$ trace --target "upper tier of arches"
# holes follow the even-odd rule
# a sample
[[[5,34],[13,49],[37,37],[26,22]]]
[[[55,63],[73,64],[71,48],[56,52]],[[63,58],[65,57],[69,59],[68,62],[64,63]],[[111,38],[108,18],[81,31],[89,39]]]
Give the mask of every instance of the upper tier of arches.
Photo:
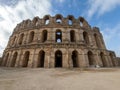
[[[42,26],[56,26],[54,25],[60,26],[58,25],[63,26],[68,26],[73,27],[71,26],[77,27],[90,28],[90,26],[86,20],[82,17],[80,17],[77,19],[72,15],[68,15],[67,17],[63,17],[61,14],[57,14],[53,17],[49,15],[46,15],[42,18],[40,18],[37,16],[32,19],[34,20],[26,19],[28,20],[23,20],[21,23],[17,24],[17,25],[14,30],[15,31],[17,31],[23,29],[38,28]]]

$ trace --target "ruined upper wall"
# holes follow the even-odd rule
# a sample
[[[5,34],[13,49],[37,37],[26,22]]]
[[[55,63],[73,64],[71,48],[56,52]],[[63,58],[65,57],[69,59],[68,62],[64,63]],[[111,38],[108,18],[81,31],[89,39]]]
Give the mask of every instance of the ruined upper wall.
[[[90,29],[91,28],[87,21],[82,17],[80,17],[77,19],[73,17],[75,16],[71,15],[66,16],[68,17],[64,17],[60,14],[58,14],[53,17],[49,15],[45,15],[43,18],[35,17],[34,16],[33,20],[27,19],[28,20],[23,20],[21,23],[17,24],[17,25],[14,30],[14,32],[21,30],[27,29],[31,30],[30,29],[40,28],[45,27],[56,27],[54,26],[60,27],[58,26],[63,27],[72,27],[81,28],[85,28]]]

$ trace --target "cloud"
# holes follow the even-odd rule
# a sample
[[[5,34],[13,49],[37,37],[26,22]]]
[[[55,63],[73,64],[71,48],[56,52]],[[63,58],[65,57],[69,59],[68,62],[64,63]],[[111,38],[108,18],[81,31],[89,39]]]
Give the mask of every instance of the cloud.
[[[88,0],[88,3],[89,7],[87,8],[89,8],[87,13],[88,17],[89,18],[90,18],[94,15],[97,14],[99,16],[104,14],[105,13],[110,11],[114,9],[119,5],[120,5],[120,0]]]
[[[4,48],[5,48],[8,41],[8,39],[10,36],[13,30],[17,24],[18,22],[19,24],[22,20],[30,18],[31,19],[36,16],[42,17],[46,14],[50,14],[52,13],[51,10],[51,0],[21,0],[19,1],[15,4],[12,6],[8,4],[5,5],[5,2],[0,2],[0,37],[1,41],[0,42],[0,46],[3,48],[0,48],[0,52],[1,54]],[[16,0],[12,0],[11,4],[12,3],[16,2],[14,1]],[[63,1],[61,0],[60,0],[61,2]]]
[[[120,23],[119,23],[113,27],[103,27],[105,28],[101,30],[103,31],[101,31],[103,36],[104,36],[104,38],[107,48],[111,50],[115,51],[117,56],[120,56],[120,47],[119,43],[120,39]]]

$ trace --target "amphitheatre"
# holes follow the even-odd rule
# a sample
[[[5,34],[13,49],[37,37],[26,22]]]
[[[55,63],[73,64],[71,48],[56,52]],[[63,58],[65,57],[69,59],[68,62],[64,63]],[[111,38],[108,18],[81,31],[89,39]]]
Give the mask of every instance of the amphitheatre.
[[[32,21],[28,19],[29,20],[24,20],[16,26],[12,34],[9,39],[8,44],[5,50],[4,51],[2,59],[2,66],[15,67],[36,67],[53,68],[57,67],[70,68],[79,67],[77,68],[86,67],[96,66],[103,67],[114,67],[118,65],[116,60],[116,56],[114,52],[106,49],[106,47],[104,43],[103,37],[99,30],[99,28],[95,27],[92,28],[88,23],[83,17],[78,17],[80,18],[76,19],[72,15],[68,15],[66,18],[59,14],[58,14],[53,17],[49,15],[45,15],[43,18],[35,17]]]
[[[119,62],[120,58],[116,56],[115,52],[107,49],[101,32],[98,27],[91,27],[85,18],[81,17],[76,19],[73,15],[69,15],[65,17],[60,14],[56,14],[55,16],[46,15],[42,18],[34,17],[33,20],[28,19],[23,21],[16,25],[11,36],[10,37],[7,45],[3,53],[3,55],[0,59],[0,90],[81,90],[116,90],[120,90],[120,79],[119,81],[120,75]]]

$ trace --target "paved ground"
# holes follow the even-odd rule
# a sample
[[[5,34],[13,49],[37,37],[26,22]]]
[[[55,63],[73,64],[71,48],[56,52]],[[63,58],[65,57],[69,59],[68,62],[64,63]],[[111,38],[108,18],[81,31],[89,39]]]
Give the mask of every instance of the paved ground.
[[[84,70],[78,69],[43,69],[37,68],[39,69],[34,69],[26,68],[28,69],[22,68],[0,68],[0,90],[120,90],[120,68],[116,68],[112,69],[113,68],[106,69],[108,68],[100,69],[88,69]]]

